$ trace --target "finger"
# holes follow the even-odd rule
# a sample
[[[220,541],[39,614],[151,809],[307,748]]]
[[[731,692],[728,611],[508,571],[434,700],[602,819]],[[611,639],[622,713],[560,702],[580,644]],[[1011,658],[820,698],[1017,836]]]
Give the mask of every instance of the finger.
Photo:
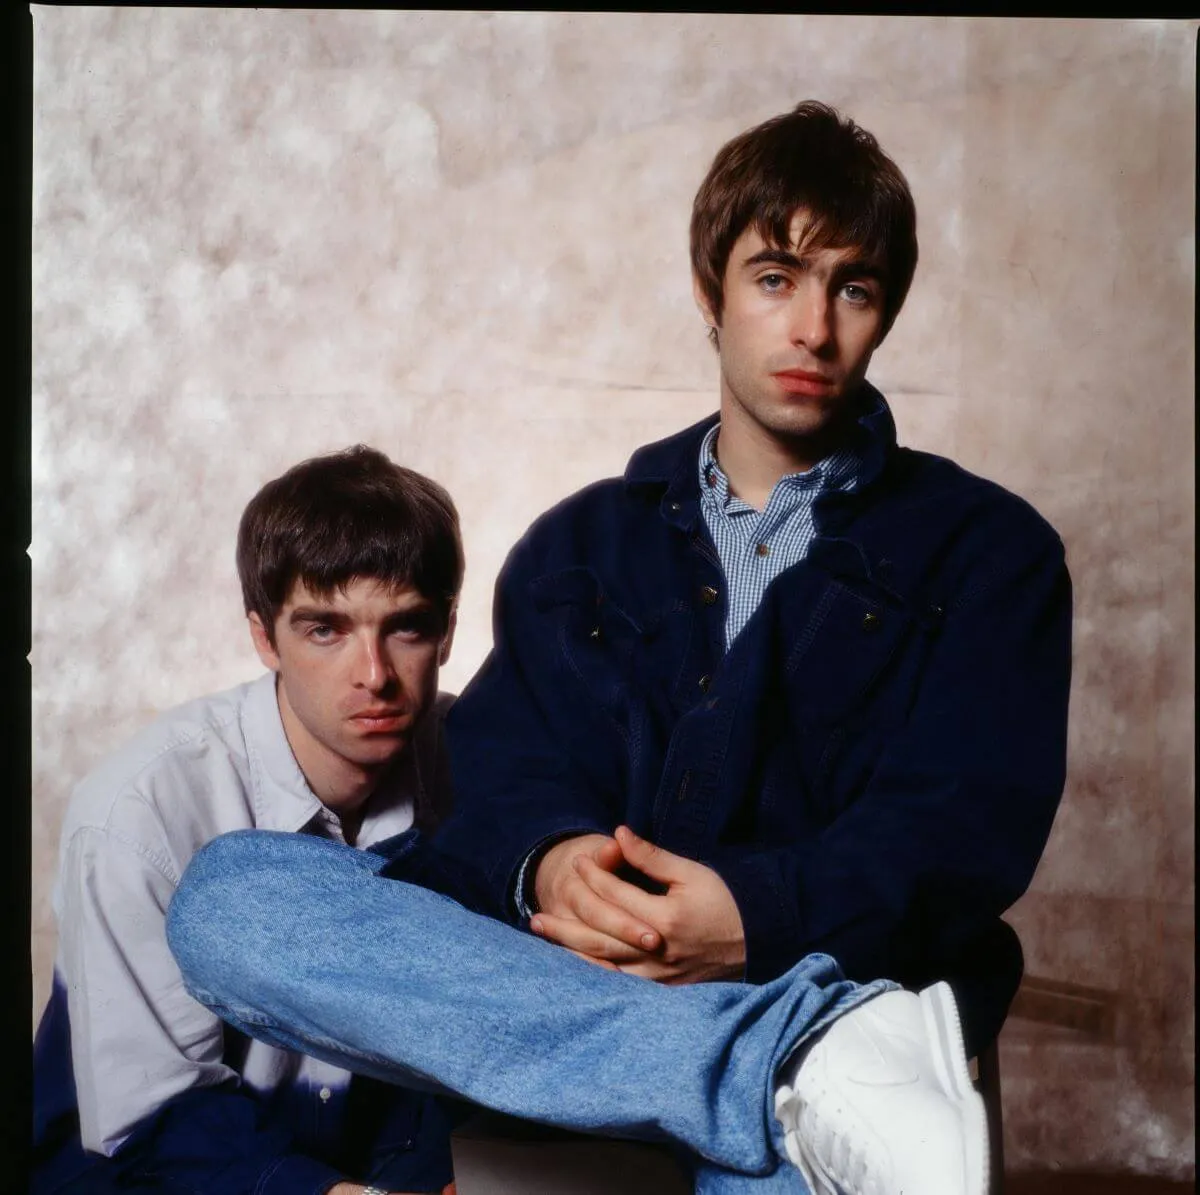
[[[647,923],[634,912],[619,902],[611,902],[599,896],[583,878],[582,869],[590,866],[592,875],[607,875],[584,855],[572,862],[575,870],[574,882],[566,892],[568,907],[576,918],[604,934],[641,950],[652,949],[657,945],[659,936],[653,925]],[[625,887],[634,887],[615,881]]]
[[[619,878],[600,868],[589,858],[582,856],[576,862],[576,869],[581,880],[600,898],[608,904],[620,908],[646,924],[646,928],[640,933],[636,944],[649,951],[657,949],[661,942],[661,934],[653,925],[656,913],[661,911],[656,903],[663,899],[647,893],[637,886]]]
[[[584,961],[610,971],[619,971],[619,965],[602,958],[598,958],[578,950],[574,950],[568,947],[566,947],[567,952],[572,954]]]
[[[646,957],[646,952],[599,931],[584,922],[543,913],[539,913],[530,921],[530,928],[535,934],[564,947],[597,958],[603,958],[615,962],[630,962]]]
[[[627,826],[619,826],[614,834],[626,860],[636,868],[652,878],[668,884],[684,880],[693,861],[672,853],[638,836]]]
[[[681,982],[675,969],[658,957],[652,956],[645,959],[631,962],[623,962],[616,965],[616,969],[625,974],[665,984]]]
[[[601,868],[607,871],[615,871],[624,860],[623,852],[615,839],[608,838],[591,852],[589,857]]]

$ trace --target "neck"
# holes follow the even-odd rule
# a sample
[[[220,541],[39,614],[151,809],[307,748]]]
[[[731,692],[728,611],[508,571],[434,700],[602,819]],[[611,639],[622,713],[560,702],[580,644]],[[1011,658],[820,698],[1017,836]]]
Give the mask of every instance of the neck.
[[[838,421],[811,435],[786,436],[772,433],[750,418],[737,403],[722,400],[717,447],[721,469],[728,478],[731,492],[757,509],[763,508],[776,484],[783,476],[807,471],[846,442],[848,430],[843,421]]]
[[[281,719],[288,743],[309,787],[320,802],[340,819],[347,842],[354,843],[362,818],[362,809],[377,787],[391,761],[372,768],[357,765],[335,754],[310,735],[292,709],[282,686],[277,683],[276,690]]]

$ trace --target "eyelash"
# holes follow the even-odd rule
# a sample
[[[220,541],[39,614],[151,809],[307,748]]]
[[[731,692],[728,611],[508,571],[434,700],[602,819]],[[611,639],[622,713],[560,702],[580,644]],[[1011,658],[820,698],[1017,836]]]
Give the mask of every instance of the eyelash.
[[[315,624],[306,629],[305,636],[312,641],[318,643],[328,643],[338,635],[338,629],[328,624]],[[414,624],[412,625],[397,625],[389,630],[388,635],[399,635],[412,638],[420,638],[429,637],[431,633],[429,628],[423,625]]]
[[[786,284],[789,280],[786,275],[776,272],[772,272],[761,276],[758,280],[758,284],[769,294],[777,294],[782,292],[785,287],[770,284],[774,282]],[[847,301],[857,307],[867,306],[871,301],[873,296],[869,288],[860,283],[844,283],[839,293],[852,289],[861,292],[861,296],[856,298],[847,297]]]

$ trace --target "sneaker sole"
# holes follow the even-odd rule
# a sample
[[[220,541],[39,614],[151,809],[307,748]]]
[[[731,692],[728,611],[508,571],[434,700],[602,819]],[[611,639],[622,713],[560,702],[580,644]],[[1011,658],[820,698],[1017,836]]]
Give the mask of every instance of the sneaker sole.
[[[975,1088],[968,1069],[961,1018],[952,990],[947,983],[940,981],[918,993],[928,1036],[933,1045],[932,1060],[936,1077],[945,1095],[959,1106],[964,1125],[966,1180],[964,1195],[987,1195],[990,1164],[990,1154],[986,1110],[982,1097]]]

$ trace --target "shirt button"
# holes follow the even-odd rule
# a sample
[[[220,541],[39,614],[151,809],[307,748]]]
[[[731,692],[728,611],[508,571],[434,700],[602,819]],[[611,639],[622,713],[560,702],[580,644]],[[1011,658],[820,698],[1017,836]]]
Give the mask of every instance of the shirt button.
[[[323,1086],[319,1092],[319,1097],[322,1102],[328,1102],[332,1094],[331,1089],[327,1086]]]
[[[769,552],[769,546],[765,543],[760,543],[756,545],[755,550],[756,554],[761,557],[765,557]]]
[[[717,484],[717,478],[714,470],[710,469],[707,474],[707,483],[710,488],[715,488]]]
[[[699,679],[698,684],[701,692],[707,692],[711,683],[711,677],[708,675],[704,675]]]
[[[866,612],[862,619],[862,628],[867,631],[873,631],[878,629],[881,624],[880,616],[873,612]]]
[[[719,596],[718,591],[715,587],[706,585],[701,588],[699,592],[700,601],[707,606],[715,604]]]

